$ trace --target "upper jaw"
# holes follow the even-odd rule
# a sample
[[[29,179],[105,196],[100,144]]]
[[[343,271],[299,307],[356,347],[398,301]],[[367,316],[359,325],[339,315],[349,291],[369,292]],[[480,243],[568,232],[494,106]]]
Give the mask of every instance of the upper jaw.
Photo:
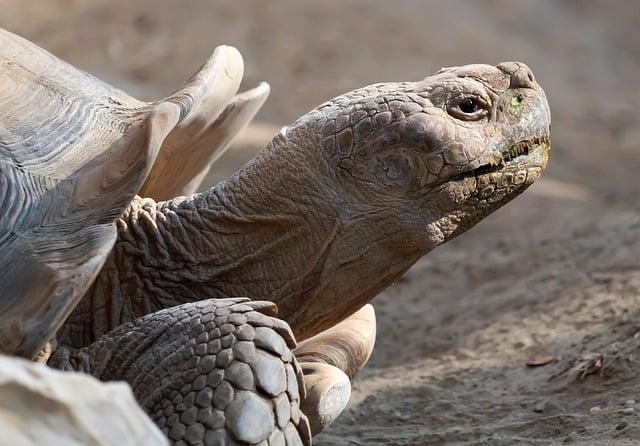
[[[490,157],[481,167],[486,165],[502,167],[509,167],[527,163],[535,162],[537,158],[533,155],[537,155],[541,152],[550,150],[550,142],[549,133],[520,140],[513,144],[504,147]],[[527,166],[530,167],[537,167],[535,166]]]
[[[502,147],[501,149],[489,155],[474,166],[452,177],[443,180],[443,182],[456,181],[461,180],[467,177],[481,175],[500,171],[502,172],[519,170],[534,167],[538,167],[542,168],[546,167],[547,153],[550,149],[550,142],[549,133],[520,140],[513,144]]]

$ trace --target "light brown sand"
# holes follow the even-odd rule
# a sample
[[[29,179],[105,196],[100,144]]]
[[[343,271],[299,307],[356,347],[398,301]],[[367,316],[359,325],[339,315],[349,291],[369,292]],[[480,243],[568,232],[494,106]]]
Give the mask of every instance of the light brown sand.
[[[245,55],[247,87],[263,79],[270,82],[274,90],[258,121],[216,169],[209,181],[216,181],[233,171],[282,125],[326,99],[347,90],[376,81],[420,79],[443,66],[517,59],[529,64],[549,96],[553,118],[553,150],[550,167],[544,179],[511,204],[482,222],[479,226],[424,258],[400,281],[374,300],[379,322],[378,343],[369,365],[356,381],[350,409],[314,444],[326,445],[519,444],[634,444],[640,442],[640,147],[640,9],[633,2],[577,1],[306,1],[41,0],[0,0],[0,25],[37,42],[71,62],[143,98],[159,96],[178,86],[219,43],[235,44]],[[621,413],[625,400],[638,400],[634,414]],[[542,362],[551,359],[549,364],[531,368],[527,361]],[[603,410],[594,415],[588,410],[596,405]]]

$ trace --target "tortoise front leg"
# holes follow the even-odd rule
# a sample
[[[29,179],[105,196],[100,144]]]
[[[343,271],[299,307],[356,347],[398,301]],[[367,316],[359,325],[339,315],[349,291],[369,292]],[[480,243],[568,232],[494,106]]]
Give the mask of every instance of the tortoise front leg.
[[[84,371],[104,380],[124,380],[129,383],[139,403],[175,444],[259,444],[266,440],[271,444],[302,445],[310,444],[309,422],[300,409],[305,394],[301,369],[291,351],[296,345],[288,324],[274,317],[277,307],[271,302],[250,301],[246,299],[212,299],[180,305],[156,312],[114,329],[89,346],[78,350],[60,346],[51,357],[48,364],[63,369]],[[315,408],[311,414],[326,414],[330,409]],[[312,404],[330,404],[326,399],[318,398]],[[328,377],[334,376],[335,367],[328,366]],[[331,392],[332,387],[330,383],[324,387]],[[345,384],[336,380],[334,387]]]

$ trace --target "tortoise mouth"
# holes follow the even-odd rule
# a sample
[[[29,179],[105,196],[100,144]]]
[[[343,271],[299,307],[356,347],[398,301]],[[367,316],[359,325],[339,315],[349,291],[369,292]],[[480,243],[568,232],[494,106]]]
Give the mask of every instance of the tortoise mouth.
[[[467,178],[490,174],[496,172],[501,172],[516,171],[532,167],[545,167],[543,152],[549,150],[550,144],[550,140],[548,135],[542,135],[519,141],[503,150],[491,161],[476,168],[456,175],[448,179],[448,181],[459,181]]]

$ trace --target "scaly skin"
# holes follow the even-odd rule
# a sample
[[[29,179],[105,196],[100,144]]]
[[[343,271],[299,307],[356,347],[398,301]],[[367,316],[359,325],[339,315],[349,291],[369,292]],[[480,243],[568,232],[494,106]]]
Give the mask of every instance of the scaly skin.
[[[185,304],[151,314],[119,327],[87,348],[74,351],[62,346],[56,350],[49,363],[59,368],[89,373],[102,380],[127,380],[137,400],[170,439],[176,442],[185,441],[191,444],[232,444],[237,441],[247,444],[257,444],[268,437],[274,443],[286,439],[288,444],[308,444],[310,437],[308,422],[298,407],[304,392],[301,371],[290,350],[296,345],[287,323],[272,317],[277,311],[274,304],[244,299],[217,299]],[[251,420],[245,411],[251,412]]]
[[[401,275],[425,253],[460,234],[522,192],[538,178],[546,165],[549,142],[550,115],[544,94],[526,65],[510,62],[496,66],[476,65],[446,69],[419,82],[377,84],[345,94],[316,108],[282,131],[252,162],[227,181],[206,192],[161,203],[137,198],[118,222],[118,242],[94,285],[68,320],[58,338],[61,343],[74,348],[86,347],[122,324],[166,308],[212,298],[242,296],[277,303],[280,318],[288,323],[299,340],[315,335],[356,311]],[[102,348],[123,348],[117,343]]]

